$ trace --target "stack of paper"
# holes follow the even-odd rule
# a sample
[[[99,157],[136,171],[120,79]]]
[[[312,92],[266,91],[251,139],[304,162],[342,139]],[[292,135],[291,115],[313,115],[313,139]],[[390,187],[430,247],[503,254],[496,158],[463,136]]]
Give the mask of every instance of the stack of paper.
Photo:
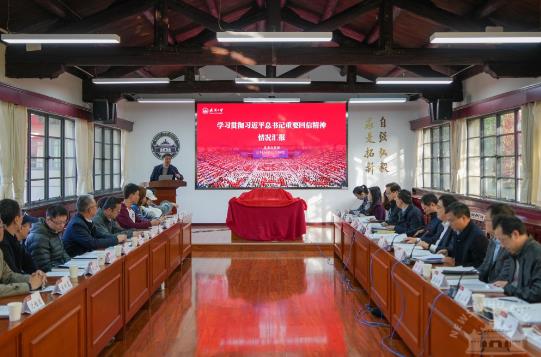
[[[516,304],[512,305],[508,308],[508,312],[512,314],[522,324],[541,324],[541,303],[535,303],[533,304]]]
[[[98,258],[98,251],[90,251],[92,252],[87,252],[81,255],[74,257],[73,259],[87,259],[93,260]]]
[[[83,268],[83,269],[87,267],[89,262],[94,260],[96,259],[71,259],[71,260],[61,265],[59,265],[59,267],[64,268],[68,268],[72,265],[74,265],[78,267],[79,269]]]
[[[69,277],[70,275],[69,269],[57,269],[59,270],[52,269],[54,270],[47,273],[47,277]],[[84,270],[79,268],[78,271],[78,276],[80,276],[84,275]]]
[[[454,267],[437,267],[436,269],[447,276],[448,280],[450,276],[462,276],[462,279],[477,279],[478,275],[478,274],[477,270],[473,267],[468,267],[458,266]]]
[[[462,279],[459,284],[470,290],[474,293],[503,293],[503,288],[497,287],[492,284],[488,284],[477,279]],[[459,279],[449,279],[448,282],[450,286],[457,286]]]
[[[523,305],[528,303],[522,299],[515,297],[505,297],[489,298],[485,298],[484,303],[485,308],[493,311],[496,309],[508,310],[511,306],[516,305]]]
[[[445,257],[444,255],[440,254],[429,254],[420,257],[417,259],[427,263],[441,263]]]

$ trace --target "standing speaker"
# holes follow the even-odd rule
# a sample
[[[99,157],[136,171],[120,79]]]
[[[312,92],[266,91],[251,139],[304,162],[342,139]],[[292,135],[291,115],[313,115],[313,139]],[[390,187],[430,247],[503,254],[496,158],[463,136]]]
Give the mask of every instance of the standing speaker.
[[[107,124],[115,124],[117,118],[116,107],[116,103],[112,103],[105,99],[97,99],[93,101],[93,121],[98,123]]]

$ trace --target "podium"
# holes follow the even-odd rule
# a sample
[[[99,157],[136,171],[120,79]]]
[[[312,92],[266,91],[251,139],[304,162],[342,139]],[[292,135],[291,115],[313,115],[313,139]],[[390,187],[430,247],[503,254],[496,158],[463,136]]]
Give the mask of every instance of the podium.
[[[177,188],[182,187],[186,187],[186,181],[170,180],[162,180],[160,181],[153,181],[145,183],[145,187],[152,188],[155,192],[157,199],[157,203],[166,200],[176,204],[176,192]]]

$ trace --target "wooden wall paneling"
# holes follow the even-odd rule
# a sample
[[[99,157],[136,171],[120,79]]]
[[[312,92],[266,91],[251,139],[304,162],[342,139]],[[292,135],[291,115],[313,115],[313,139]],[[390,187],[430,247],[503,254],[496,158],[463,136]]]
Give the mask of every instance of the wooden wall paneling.
[[[180,265],[181,259],[182,249],[181,232],[181,228],[179,222],[167,231],[167,233],[169,236],[168,245],[169,245],[168,249],[169,255],[169,274],[173,271]]]
[[[341,259],[343,258],[343,235],[342,226],[343,222],[340,217],[335,216],[333,217],[334,225],[334,250],[336,255]]]
[[[96,356],[122,328],[124,324],[124,304],[123,269],[124,259],[119,259],[106,267],[98,274],[89,278],[86,298],[87,314],[87,346],[88,356]]]
[[[22,355],[32,357],[55,356],[86,356],[85,291],[84,287],[76,287],[65,295],[60,297],[30,318],[33,320],[30,324],[30,319],[26,320],[21,336],[21,347]]]
[[[390,320],[390,300],[391,296],[390,277],[390,271],[392,262],[394,259],[389,253],[381,249],[371,241],[370,248],[370,266],[371,274],[370,285],[371,283],[370,296],[371,300],[379,307],[388,320]]]
[[[355,278],[364,289],[368,294],[370,290],[370,280],[369,273],[370,261],[369,244],[369,240],[365,236],[358,232],[355,232],[354,241],[355,259],[355,263],[354,274]]]
[[[354,235],[355,230],[353,228],[349,223],[344,223],[342,227],[343,227],[343,261],[345,265],[350,272],[350,273],[354,274],[355,258],[355,250],[353,249]]]
[[[149,250],[150,244],[147,243],[131,252],[124,258],[124,297],[125,301],[124,306],[125,312],[124,314],[126,323],[128,323],[141,307],[149,300],[150,294],[150,255]]]
[[[4,332],[0,335],[0,350],[2,353],[2,355],[9,356],[17,357],[21,355],[20,346],[20,329],[15,328]],[[3,319],[6,325],[10,323],[6,320],[8,319]]]
[[[192,243],[191,236],[192,232],[191,230],[192,226],[191,223],[183,223],[182,226],[182,259],[184,259],[189,256],[191,255],[192,247]]]
[[[420,355],[423,346],[424,328],[422,309],[423,311],[423,294],[424,282],[408,267],[401,263],[394,261],[391,269],[392,299],[392,313],[391,324],[411,351],[416,355]]]
[[[162,232],[161,234],[151,240],[150,241],[150,292],[151,294],[156,291],[165,280],[167,276],[169,264],[168,263],[168,249],[167,251],[168,243],[168,236]]]

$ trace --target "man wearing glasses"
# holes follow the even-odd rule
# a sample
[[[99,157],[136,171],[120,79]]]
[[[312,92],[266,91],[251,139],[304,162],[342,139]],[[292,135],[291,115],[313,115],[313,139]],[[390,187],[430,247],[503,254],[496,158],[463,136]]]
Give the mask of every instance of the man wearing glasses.
[[[39,222],[33,224],[30,232],[26,241],[26,250],[30,253],[37,268],[46,272],[50,271],[53,267],[63,264],[71,259],[64,249],[61,236],[68,219],[68,212],[63,206],[57,205],[47,209],[46,218],[40,218]]]

